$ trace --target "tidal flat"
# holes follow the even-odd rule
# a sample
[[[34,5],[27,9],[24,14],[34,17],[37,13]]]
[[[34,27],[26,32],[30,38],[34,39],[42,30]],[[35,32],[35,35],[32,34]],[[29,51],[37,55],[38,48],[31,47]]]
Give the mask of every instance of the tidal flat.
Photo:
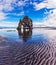
[[[15,29],[17,28],[5,28],[7,29],[3,28],[5,29],[0,29],[0,65],[56,65],[56,30],[54,29],[47,29],[39,28],[35,28],[29,31],[29,30],[25,32],[21,32],[17,30]]]

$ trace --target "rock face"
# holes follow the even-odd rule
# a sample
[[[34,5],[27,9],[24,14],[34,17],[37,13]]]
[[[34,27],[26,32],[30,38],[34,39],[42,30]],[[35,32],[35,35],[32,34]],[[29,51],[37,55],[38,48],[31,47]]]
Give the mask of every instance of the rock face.
[[[29,17],[28,19],[28,16],[25,16],[22,20],[20,19],[17,29],[21,29],[23,26],[23,29],[28,28],[32,28],[33,24],[32,25],[32,21]]]

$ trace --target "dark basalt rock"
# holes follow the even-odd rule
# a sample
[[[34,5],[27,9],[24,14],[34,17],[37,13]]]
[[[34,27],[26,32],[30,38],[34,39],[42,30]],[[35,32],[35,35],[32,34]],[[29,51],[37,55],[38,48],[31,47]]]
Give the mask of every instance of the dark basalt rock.
[[[26,16],[22,19],[20,19],[17,29],[18,30],[20,30],[22,27],[23,25],[23,29],[32,29],[33,23],[32,25],[32,21],[29,17],[28,19],[28,16]]]

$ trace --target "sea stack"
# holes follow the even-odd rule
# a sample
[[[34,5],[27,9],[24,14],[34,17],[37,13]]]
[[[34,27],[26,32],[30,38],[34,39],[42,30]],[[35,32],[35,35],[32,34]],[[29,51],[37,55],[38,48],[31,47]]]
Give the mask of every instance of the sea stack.
[[[28,16],[24,16],[24,18],[22,19],[20,19],[17,29],[17,30],[21,30],[22,26],[23,28],[24,29],[32,29],[33,23],[32,25],[32,21]]]

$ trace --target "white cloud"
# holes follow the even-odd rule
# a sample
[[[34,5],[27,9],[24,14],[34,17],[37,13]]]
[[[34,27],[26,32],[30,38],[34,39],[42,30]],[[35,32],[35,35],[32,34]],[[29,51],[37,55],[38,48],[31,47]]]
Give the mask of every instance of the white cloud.
[[[24,15],[24,11],[23,11],[18,14],[17,15],[17,16],[21,16]]]
[[[56,10],[55,8],[52,12],[54,13],[50,13],[50,14],[46,20],[45,19],[45,23],[47,26],[51,26],[56,27]]]
[[[49,14],[48,17],[43,21],[45,22],[39,23],[38,22],[36,26],[49,26],[53,27],[51,26],[56,27],[56,0],[44,0],[43,2],[39,3],[39,4],[35,2],[33,3],[35,10],[39,10],[43,8],[47,8],[48,9],[53,8],[53,10],[50,10],[48,13],[47,10],[43,13],[45,14]]]
[[[6,17],[5,12],[4,14],[1,10],[0,13],[0,20],[6,19]]]
[[[56,8],[56,0],[44,0],[44,1],[38,4],[39,3],[34,2],[33,4],[35,9],[38,10],[42,9],[43,8]]]
[[[7,22],[3,21],[5,22],[0,22],[0,28],[1,26],[4,27],[17,27],[18,26],[18,22]]]
[[[52,27],[56,27],[56,9],[55,9],[51,11],[46,19],[44,19],[42,23],[40,22],[35,21],[37,22],[32,24],[35,26],[33,27],[44,27],[42,26],[47,27],[47,26]],[[53,13],[52,14],[52,12],[53,12]]]
[[[19,12],[18,14],[14,13],[11,15],[20,16],[24,15],[24,11]],[[10,14],[9,12],[8,14]]]
[[[1,17],[0,15],[0,20],[2,20],[6,18],[6,15],[8,15],[8,13],[4,13],[3,11],[9,12],[13,10],[14,8],[14,7],[18,6],[20,10],[21,6],[22,6],[22,7],[26,5],[25,2],[26,4],[26,0],[22,1],[22,0],[21,1],[15,0],[1,0],[0,3],[0,11]],[[20,12],[20,13],[16,15],[18,16],[24,15],[24,12]]]
[[[46,0],[47,2],[46,6],[48,7],[46,8],[56,8],[56,0]]]
[[[45,6],[46,4],[42,2],[43,3],[38,4],[35,2],[33,3],[35,10],[39,10],[43,8],[45,8]]]
[[[33,22],[33,27],[43,27],[44,25],[44,24],[37,21],[35,22]]]
[[[1,10],[11,11],[14,7],[12,7],[12,3],[15,3],[16,0],[2,0],[0,3],[1,8],[0,9]]]
[[[2,6],[4,5],[0,5],[0,11],[2,11],[4,7]]]
[[[7,17],[6,16],[7,14],[3,12],[3,10],[6,11],[11,11],[15,8],[11,6],[13,5],[10,4],[15,3],[16,0],[1,0],[0,3],[0,21],[6,19]]]
[[[23,1],[18,1],[18,6],[22,6],[22,8],[25,4],[25,2]]]

